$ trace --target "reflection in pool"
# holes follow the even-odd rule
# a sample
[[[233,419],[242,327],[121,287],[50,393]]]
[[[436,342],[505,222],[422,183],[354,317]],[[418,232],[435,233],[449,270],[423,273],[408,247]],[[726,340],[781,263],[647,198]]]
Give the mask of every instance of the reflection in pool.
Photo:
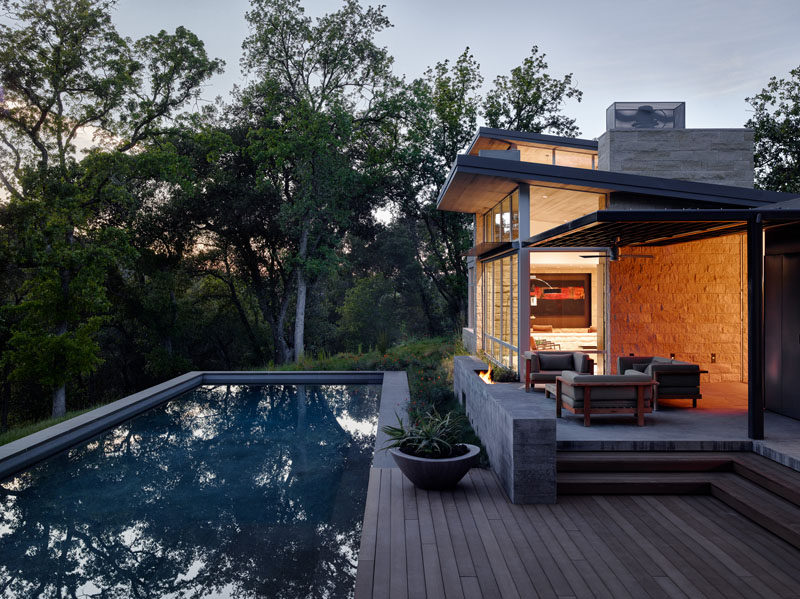
[[[375,437],[380,386],[271,385],[201,387],[163,404],[84,444],[61,453],[0,484],[0,596],[11,598],[56,597],[148,598],[171,597],[346,597],[352,595],[366,490]]]

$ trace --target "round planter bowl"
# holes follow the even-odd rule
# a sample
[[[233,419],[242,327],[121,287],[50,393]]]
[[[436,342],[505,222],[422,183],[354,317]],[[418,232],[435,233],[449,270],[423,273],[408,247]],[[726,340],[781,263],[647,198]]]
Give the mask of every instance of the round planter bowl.
[[[418,457],[406,454],[395,448],[389,449],[390,453],[401,471],[416,487],[427,490],[441,490],[452,489],[466,474],[470,468],[474,466],[478,459],[479,447],[469,444],[463,444],[468,448],[468,452],[463,455],[451,458],[435,459]]]

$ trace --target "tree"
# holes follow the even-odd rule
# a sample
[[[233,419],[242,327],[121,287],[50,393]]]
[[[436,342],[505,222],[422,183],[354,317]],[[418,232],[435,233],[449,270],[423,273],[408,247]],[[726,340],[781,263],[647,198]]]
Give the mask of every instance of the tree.
[[[583,93],[574,86],[572,72],[559,79],[547,73],[548,65],[545,60],[546,56],[534,45],[529,56],[525,58],[522,64],[512,69],[510,76],[500,75],[494,81],[494,87],[486,96],[483,107],[487,124],[491,127],[537,133],[548,133],[570,137],[580,135],[575,119],[561,114],[565,101],[573,98],[580,103]]]
[[[2,357],[15,379],[35,378],[53,390],[53,416],[66,412],[66,382],[97,367],[100,360],[95,336],[108,304],[104,283],[107,270],[123,260],[129,246],[120,227],[104,227],[104,219],[114,206],[129,200],[116,170],[130,164],[123,154],[162,134],[165,119],[199,94],[199,85],[222,67],[220,61],[208,60],[201,40],[181,26],[173,35],[163,31],[132,43],[118,35],[111,21],[112,0],[1,0],[0,5],[11,17],[10,24],[0,24],[0,82],[5,92],[5,105],[0,115],[1,181],[10,197],[11,230],[19,233],[11,244],[28,274],[20,290],[22,298],[13,310],[12,338]],[[80,141],[94,147],[87,160],[79,161],[78,147]]]
[[[454,63],[445,60],[428,69],[424,77],[407,84],[404,112],[398,135],[399,140],[393,158],[395,184],[392,193],[413,240],[419,264],[447,305],[448,319],[453,328],[460,327],[466,316],[466,291],[467,269],[463,254],[471,245],[472,219],[467,215],[436,210],[436,197],[456,156],[468,145],[476,130],[479,114],[480,98],[478,91],[483,81],[478,64],[467,47]]]
[[[791,70],[789,79],[771,77],[767,86],[761,92],[746,100],[754,110],[754,114],[747,122],[745,126],[754,130],[755,151],[754,156],[756,184],[758,188],[786,192],[800,193],[800,67]]]
[[[241,97],[247,112],[258,115],[251,136],[251,150],[262,166],[263,177],[281,195],[280,226],[295,252],[280,254],[282,272],[289,275],[287,291],[271,320],[278,361],[299,360],[304,352],[305,316],[309,288],[321,273],[333,267],[335,250],[341,246],[348,228],[371,219],[372,209],[381,198],[371,171],[379,164],[373,160],[383,124],[389,117],[386,101],[394,81],[390,71],[391,59],[384,48],[376,46],[374,36],[390,25],[381,7],[364,9],[356,0],[344,0],[342,8],[315,21],[306,16],[298,0],[256,0],[247,17],[254,32],[245,40],[243,65],[259,78]],[[293,299],[295,308],[293,341],[288,341],[284,332],[287,303]]]

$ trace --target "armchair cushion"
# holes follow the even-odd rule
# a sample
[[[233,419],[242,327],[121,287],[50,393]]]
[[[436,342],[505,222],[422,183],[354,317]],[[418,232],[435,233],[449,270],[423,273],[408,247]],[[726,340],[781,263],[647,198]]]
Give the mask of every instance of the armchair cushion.
[[[540,369],[546,371],[557,371],[571,370],[575,367],[573,364],[573,356],[571,353],[557,354],[553,354],[539,353],[539,361]]]

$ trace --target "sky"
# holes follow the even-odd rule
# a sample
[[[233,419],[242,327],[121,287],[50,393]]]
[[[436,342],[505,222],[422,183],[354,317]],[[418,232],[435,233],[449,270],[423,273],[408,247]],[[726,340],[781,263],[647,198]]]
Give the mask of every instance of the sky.
[[[551,75],[560,77],[571,72],[578,88],[584,92],[582,103],[568,102],[563,112],[577,119],[582,137],[595,138],[605,130],[605,109],[614,101],[686,101],[686,126],[691,128],[742,127],[750,115],[745,98],[759,92],[773,75],[786,77],[791,69],[800,66],[800,0],[525,0],[384,0],[393,28],[381,33],[376,41],[395,57],[395,72],[414,78],[438,61],[456,58],[468,45],[482,68],[486,88],[497,75],[505,74],[522,62],[535,44],[546,54]],[[184,25],[205,41],[209,55],[226,60],[226,74],[214,78],[204,91],[203,98],[226,97],[233,85],[244,82],[240,69],[241,43],[249,31],[243,14],[250,8],[246,0],[119,0],[114,18],[120,32],[133,38]],[[336,10],[342,3],[337,0],[302,0],[308,15],[315,17]]]

